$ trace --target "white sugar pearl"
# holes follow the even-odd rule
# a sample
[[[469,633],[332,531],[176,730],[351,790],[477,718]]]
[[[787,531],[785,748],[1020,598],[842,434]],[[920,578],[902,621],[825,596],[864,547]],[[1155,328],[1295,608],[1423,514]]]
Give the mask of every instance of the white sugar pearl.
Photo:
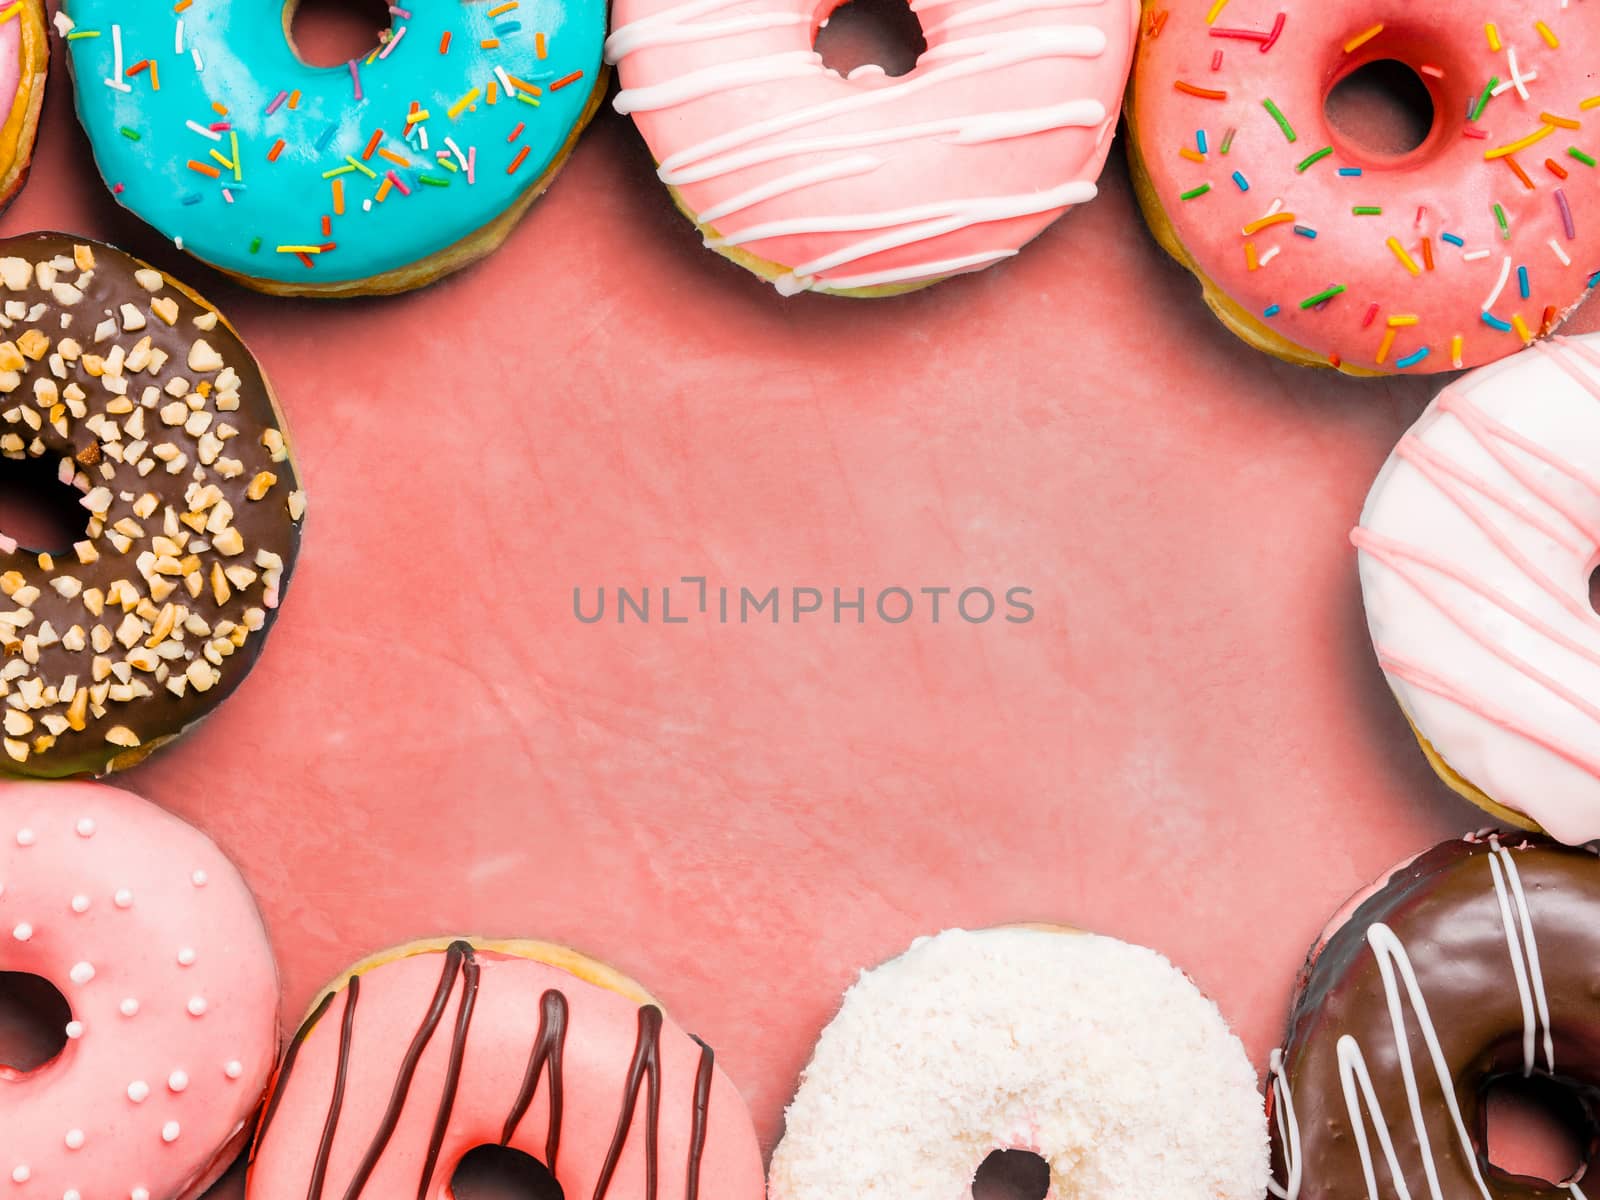
[[[181,1093],[187,1088],[189,1081],[187,1074],[180,1069],[172,1072],[168,1079],[168,1088],[175,1093]]]
[[[73,1020],[68,1023],[65,1028],[66,1037],[71,1040],[76,1040],[82,1037],[84,1032],[84,1025],[79,1021]]]
[[[187,1010],[192,1016],[197,1017],[203,1016],[208,1008],[207,1001],[201,996],[196,995],[190,998],[187,1004]]]
[[[81,1200],[81,1194],[75,1189],[68,1188],[63,1194],[62,1200]]]
[[[179,950],[177,954],[177,961],[179,965],[187,967],[193,965],[197,958],[196,952],[192,948],[184,947]]]
[[[138,1000],[133,997],[127,997],[120,1002],[119,1011],[126,1017],[133,1017],[139,1012],[140,1008]]]
[[[71,901],[71,908],[74,913],[81,914],[87,911],[91,905],[91,901],[89,897],[80,894],[73,897]]]
[[[162,1139],[165,1143],[172,1143],[176,1141],[180,1135],[181,1130],[178,1122],[174,1121],[168,1121],[163,1125],[161,1133]]]
[[[224,1073],[229,1080],[238,1080],[243,1075],[243,1065],[237,1060],[231,1060],[224,1065]]]
[[[128,1098],[135,1104],[144,1102],[150,1094],[150,1089],[144,1081],[134,1081],[128,1085],[127,1092]]]
[[[95,976],[95,969],[92,964],[86,961],[81,961],[72,966],[68,976],[75,985],[84,986],[93,980]]]
[[[73,1150],[81,1149],[85,1141],[85,1135],[81,1129],[72,1129],[66,1132],[64,1141],[68,1149]]]
[[[113,895],[113,901],[116,907],[125,910],[132,907],[134,901],[133,894],[129,889],[120,889]]]
[[[210,880],[205,870],[197,869],[192,874],[191,879],[193,886],[197,888],[204,888]]]
[[[33,932],[33,928],[28,922],[21,922],[14,927],[12,935],[15,940],[21,942],[26,942],[31,939]]]
[[[88,817],[84,817],[77,822],[75,828],[77,834],[83,838],[90,838],[95,834],[97,826],[94,820]]]
[[[130,1194],[130,1200],[150,1200],[150,1194],[148,1190],[142,1187],[135,1187]]]
[[[24,1164],[19,1164],[12,1169],[11,1176],[13,1181],[20,1184],[28,1181],[31,1176],[30,1168]]]
[[[17,831],[15,838],[17,845],[21,847],[29,847],[35,844],[36,840],[36,835],[33,830],[26,828],[22,828]]]

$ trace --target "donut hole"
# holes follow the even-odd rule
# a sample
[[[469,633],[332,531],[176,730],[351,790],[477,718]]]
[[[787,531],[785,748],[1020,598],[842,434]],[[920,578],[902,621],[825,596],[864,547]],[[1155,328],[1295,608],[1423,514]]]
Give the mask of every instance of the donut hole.
[[[972,1200],[1044,1200],[1050,1189],[1050,1168],[1046,1160],[1034,1152],[1016,1149],[993,1151],[977,1169],[972,1182]]]
[[[1589,601],[1591,609],[1600,615],[1600,565],[1597,565],[1590,573],[1588,584],[1589,590]]]
[[[489,1144],[474,1148],[462,1157],[451,1179],[450,1190],[456,1200],[564,1200],[563,1190],[549,1169],[535,1157],[511,1147]]]
[[[1539,1073],[1525,1078],[1519,1074],[1495,1077],[1485,1085],[1483,1152],[1490,1165],[1503,1173],[1559,1185],[1576,1179],[1595,1148],[1596,1125],[1587,1103],[1576,1087],[1560,1079]]]
[[[284,12],[285,28],[291,47],[303,62],[314,67],[338,67],[368,54],[386,37],[392,26],[392,15],[385,0],[287,0]]]
[[[0,533],[28,551],[71,556],[73,543],[86,537],[89,515],[81,504],[82,494],[59,481],[59,459],[52,456],[4,462],[0,467]]]
[[[1325,97],[1324,112],[1329,128],[1345,156],[1377,165],[1410,155],[1424,145],[1437,125],[1433,94],[1420,74],[1407,64],[1393,59],[1379,59],[1362,65],[1336,81]]]
[[[927,46],[919,18],[905,0],[848,0],[823,18],[812,45],[827,67],[843,77],[878,75],[896,77],[910,72]]]
[[[0,1066],[22,1074],[38,1070],[59,1056],[67,1042],[66,1027],[72,1019],[70,1007],[62,993],[48,981],[36,975],[20,972],[0,972]]]

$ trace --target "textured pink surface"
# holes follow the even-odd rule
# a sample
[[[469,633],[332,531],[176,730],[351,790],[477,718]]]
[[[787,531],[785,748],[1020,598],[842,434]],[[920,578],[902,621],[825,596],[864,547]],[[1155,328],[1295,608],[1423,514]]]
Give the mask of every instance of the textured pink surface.
[[[1426,380],[1364,382],[1290,367],[1249,351],[1213,321],[1190,281],[1145,234],[1116,154],[1100,199],[1061,220],[1013,263],[909,297],[870,304],[807,296],[789,300],[709,253],[664,197],[629,123],[603,113],[564,174],[496,257],[430,291],[381,302],[323,305],[250,296],[156,242],[101,194],[57,74],[33,177],[0,232],[58,225],[106,236],[179,272],[229,313],[278,385],[311,495],[305,551],[267,654],[237,695],[195,733],[122,781],[212,833],[258,890],[284,976],[289,1024],[332,974],[369,951],[428,932],[520,933],[566,941],[625,968],[716,1049],[770,1145],[810,1044],[858,968],[901,951],[918,932],[1034,917],[1074,923],[1153,945],[1193,974],[1239,1030],[1259,1067],[1279,1036],[1293,974],[1322,923],[1349,892],[1425,844],[1482,823],[1425,768],[1370,656],[1347,535],[1374,472],[1431,393]],[[581,625],[572,618],[572,586],[657,585],[696,573],[743,585],[1032,587],[1032,623]]]

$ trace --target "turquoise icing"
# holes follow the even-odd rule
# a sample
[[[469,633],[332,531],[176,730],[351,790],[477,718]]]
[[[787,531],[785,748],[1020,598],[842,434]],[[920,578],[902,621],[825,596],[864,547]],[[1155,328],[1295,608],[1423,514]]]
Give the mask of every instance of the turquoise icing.
[[[597,79],[605,30],[605,0],[422,0],[397,0],[386,47],[357,61],[361,99],[349,67],[315,68],[297,58],[285,33],[283,0],[195,0],[179,14],[169,0],[63,0],[77,106],[102,176],[124,206],[190,253],[230,271],[283,282],[318,284],[357,280],[406,266],[456,243],[494,220],[545,172],[570,136]],[[539,95],[498,84],[496,104],[487,103],[496,68],[539,90]],[[380,148],[409,161],[402,167],[377,152],[362,160],[373,132],[384,130]],[[119,36],[126,91],[109,86]],[[407,139],[403,136],[413,101],[430,114]],[[324,246],[334,246],[305,260],[279,246]],[[343,183],[345,213],[334,215],[334,178]],[[471,183],[447,137],[474,163]],[[476,88],[479,97],[452,117],[449,110]],[[211,154],[233,161],[233,134],[238,138],[237,172]],[[190,167],[191,160],[219,171],[217,179]],[[285,144],[274,161],[267,157],[279,139]],[[189,121],[219,136],[217,141],[190,127]],[[296,106],[278,97],[300,91]],[[537,55],[541,33],[547,57]]]

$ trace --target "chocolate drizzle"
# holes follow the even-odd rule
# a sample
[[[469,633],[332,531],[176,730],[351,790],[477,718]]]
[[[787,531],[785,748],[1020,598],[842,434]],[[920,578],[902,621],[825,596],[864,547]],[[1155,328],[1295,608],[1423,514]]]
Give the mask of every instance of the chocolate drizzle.
[[[378,1130],[361,1161],[344,1196],[344,1200],[351,1200],[360,1195],[387,1146],[402,1113],[418,1063],[442,1018],[457,975],[463,963],[474,955],[472,948],[466,941],[455,941],[449,946],[437,989],[422,1022],[403,1059],[389,1105]]]
[[[313,1168],[307,1200],[321,1200],[329,1158],[343,1106],[355,1016],[360,990],[359,976],[351,978],[346,997],[341,1024],[338,1058],[333,1091]]]
[[[466,946],[462,970],[463,988],[445,1081],[424,1167],[418,1189],[418,1200],[425,1200],[447,1129],[461,1077],[466,1040],[469,1032],[478,990],[480,968],[470,946]]]
[[[273,1085],[271,1095],[260,1121],[250,1159],[253,1162],[279,1107],[300,1051],[315,1026],[325,1015],[337,995],[333,991],[323,996],[291,1040]]]
[[[462,1079],[482,970],[471,943],[456,940],[445,951],[443,968],[431,1001],[401,1061],[387,1109],[343,1195],[343,1200],[356,1200],[369,1183],[399,1123],[421,1059],[445,1014],[459,974],[463,984],[448,1064],[417,1190],[417,1200],[426,1200],[434,1182]],[[660,1129],[662,1086],[661,1036],[665,1017],[654,1004],[639,1007],[637,1039],[623,1085],[621,1110],[591,1200],[607,1200],[638,1116],[641,1091],[645,1092],[645,1188],[642,1200],[657,1200],[660,1187]],[[565,1107],[563,1064],[571,1017],[568,997],[552,987],[540,997],[540,1021],[519,1091],[503,1126],[500,1145],[509,1147],[537,1096],[541,1077],[548,1074],[549,1093],[544,1165],[557,1177]],[[344,1101],[360,981],[355,974],[346,987],[333,1094],[310,1175],[308,1200],[321,1200]],[[692,1116],[685,1176],[685,1200],[698,1200],[715,1072],[714,1051],[698,1038],[692,1038],[700,1050],[692,1097]],[[255,1140],[257,1154],[284,1095],[299,1052],[338,993],[327,994],[291,1041]]]
[[[691,1036],[701,1049],[700,1061],[697,1073],[693,1107],[693,1120],[686,1180],[686,1200],[697,1200],[699,1192],[699,1178],[708,1125],[710,1092],[714,1076],[714,1053],[709,1045],[697,1037]]]
[[[505,1123],[500,1144],[508,1146],[536,1094],[539,1078],[547,1063],[550,1077],[549,1119],[547,1132],[545,1163],[552,1175],[556,1174],[564,1103],[562,1080],[562,1066],[569,1011],[566,996],[557,989],[549,989],[541,997],[540,1024],[525,1076],[512,1110]]]
[[[641,1084],[648,1078],[649,1088],[647,1104],[646,1150],[646,1200],[656,1200],[659,1174],[660,1036],[663,1020],[660,1008],[647,1004],[638,1011],[638,1034],[634,1053],[625,1082],[623,1108],[594,1193],[594,1200],[602,1200],[607,1194],[633,1124]]]

